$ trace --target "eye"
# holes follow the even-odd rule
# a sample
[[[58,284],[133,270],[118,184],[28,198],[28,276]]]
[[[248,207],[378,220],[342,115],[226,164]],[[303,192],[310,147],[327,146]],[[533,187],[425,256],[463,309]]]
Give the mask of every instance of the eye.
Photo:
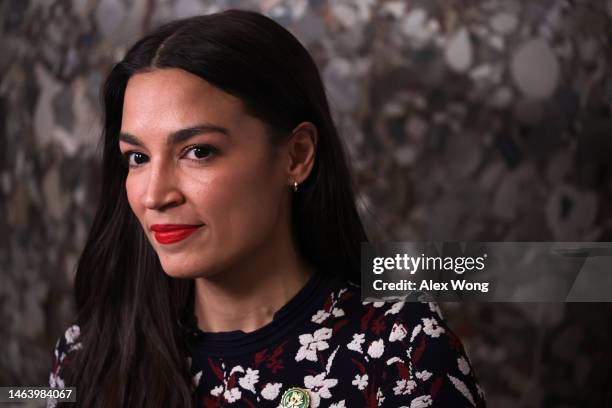
[[[128,151],[123,154],[122,157],[124,165],[126,165],[130,167],[137,167],[148,160],[147,156],[139,152],[133,151]]]
[[[204,161],[209,159],[218,152],[216,148],[212,146],[208,145],[195,145],[187,148],[186,151],[185,157],[190,160],[197,161]]]

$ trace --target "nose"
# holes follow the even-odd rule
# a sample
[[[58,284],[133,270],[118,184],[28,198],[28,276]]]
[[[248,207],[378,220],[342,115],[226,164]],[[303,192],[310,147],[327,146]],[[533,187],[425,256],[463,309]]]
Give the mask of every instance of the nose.
[[[177,205],[183,202],[184,198],[180,191],[174,172],[169,166],[165,166],[164,163],[159,162],[155,165],[152,160],[149,167],[150,171],[145,192],[142,197],[142,204],[148,209],[153,209],[158,210],[163,209],[169,206]]]

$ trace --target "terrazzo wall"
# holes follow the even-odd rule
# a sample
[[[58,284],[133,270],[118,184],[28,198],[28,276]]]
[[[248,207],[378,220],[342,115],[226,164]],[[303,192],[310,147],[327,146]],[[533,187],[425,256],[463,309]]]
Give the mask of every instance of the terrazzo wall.
[[[46,384],[53,344],[73,317],[71,290],[74,269],[95,209],[100,178],[97,142],[100,133],[98,91],[107,70],[143,32],[170,19],[235,7],[259,10],[291,30],[310,49],[323,75],[336,120],[350,155],[359,191],[360,209],[374,238],[384,240],[577,241],[612,241],[612,78],[610,74],[612,30],[612,0],[487,0],[335,1],[307,0],[213,1],[182,0],[6,0],[1,2],[0,118],[0,385],[37,385]],[[492,407],[599,407],[612,405],[612,304],[442,304],[452,328],[461,336]]]

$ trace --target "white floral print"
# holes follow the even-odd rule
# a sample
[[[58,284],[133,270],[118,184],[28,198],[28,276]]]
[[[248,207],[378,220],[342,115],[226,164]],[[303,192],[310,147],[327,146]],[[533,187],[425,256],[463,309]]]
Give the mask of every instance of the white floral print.
[[[240,390],[236,387],[233,388],[225,390],[223,395],[226,400],[230,403],[236,402],[237,401],[241,398],[242,394]]]
[[[359,352],[359,353],[363,353],[362,347],[361,346],[365,341],[365,334],[361,333],[355,333],[352,340],[347,346],[348,349]]]
[[[405,303],[406,302],[400,301],[396,301],[398,302],[394,302],[391,308],[385,312],[385,315],[392,314],[397,314],[403,307]]]
[[[368,349],[367,354],[371,356],[373,358],[378,358],[383,355],[384,349],[384,342],[382,339],[378,339],[380,340],[373,341],[370,345]]]
[[[301,346],[296,355],[294,360],[299,361],[305,359],[316,362],[317,358],[316,352],[327,349],[330,345],[325,341],[331,338],[332,330],[329,328],[320,328],[313,333],[315,334],[303,334],[299,336],[299,341]]]
[[[243,388],[252,392],[252,393],[256,393],[254,385],[259,381],[259,370],[254,370],[250,368],[247,368],[245,375],[238,380],[239,385]]]
[[[420,324],[416,326],[413,329],[410,340],[409,339],[410,343],[412,343],[416,337],[420,332],[422,330],[422,326]]]
[[[336,348],[329,357],[325,368],[327,374],[328,372],[328,375],[330,371],[335,357],[337,352],[340,347],[341,346],[337,346]]]
[[[355,378],[352,382],[352,385],[354,385],[360,390],[362,390],[366,388],[368,384],[368,374],[361,375],[357,374],[356,373]]]
[[[435,338],[439,337],[440,335],[441,334],[445,332],[444,328],[438,325],[438,321],[434,318],[423,318],[422,320],[424,325],[423,327],[423,331],[428,335]]]
[[[377,400],[377,405],[380,406],[381,406],[385,399],[385,397],[380,388],[380,386],[377,390],[376,398]]]
[[[267,383],[264,387],[261,392],[262,397],[268,400],[273,400],[277,398],[279,394],[281,387],[282,387],[282,383]]]
[[[316,314],[312,316],[311,321],[315,323],[319,323],[319,324],[326,320],[330,315],[330,313],[329,313],[324,310],[318,310]]]
[[[458,367],[461,372],[465,375],[468,375],[470,371],[470,368],[466,359],[462,356],[461,356],[457,358]]]
[[[405,327],[400,323],[395,323],[393,326],[389,339],[390,342],[403,340],[407,334],[407,331]]]
[[[403,395],[410,394],[412,391],[416,386],[416,382],[413,380],[401,379],[403,380],[397,380],[396,383],[396,387],[393,388],[395,395]]]
[[[323,372],[315,376],[310,375],[304,376],[304,386],[310,390],[311,404],[313,408],[317,408],[319,406],[321,398],[327,399],[331,398],[330,388],[334,387],[338,382],[338,380],[333,378],[326,378],[326,372]]]
[[[476,405],[475,404],[473,397],[471,393],[463,381],[449,374],[447,374],[448,377],[459,392],[463,395],[469,400],[472,405]]]
[[[418,371],[415,373],[415,377],[420,380],[425,381],[429,379],[432,375],[432,373],[426,370],[422,370],[424,371]]]
[[[430,395],[423,395],[417,397],[411,401],[411,403],[410,408],[425,408],[430,406],[434,403]]]
[[[69,344],[73,344],[80,335],[80,330],[79,326],[75,325],[73,325],[67,329],[65,333],[66,342]]]

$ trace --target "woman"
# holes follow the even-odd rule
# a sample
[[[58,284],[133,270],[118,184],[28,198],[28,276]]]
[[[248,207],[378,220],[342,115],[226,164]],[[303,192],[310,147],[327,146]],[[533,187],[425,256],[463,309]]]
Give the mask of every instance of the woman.
[[[104,85],[104,138],[102,199],[79,263],[74,285],[78,319],[58,341],[50,381],[51,387],[77,386],[77,407],[210,407],[233,406],[241,407],[484,406],[484,398],[459,340],[447,329],[434,303],[361,303],[358,286],[360,243],[368,241],[357,212],[346,159],[331,117],[320,75],[310,55],[289,32],[269,18],[253,12],[233,10],[190,18],[168,23],[138,41],[110,73]]]

